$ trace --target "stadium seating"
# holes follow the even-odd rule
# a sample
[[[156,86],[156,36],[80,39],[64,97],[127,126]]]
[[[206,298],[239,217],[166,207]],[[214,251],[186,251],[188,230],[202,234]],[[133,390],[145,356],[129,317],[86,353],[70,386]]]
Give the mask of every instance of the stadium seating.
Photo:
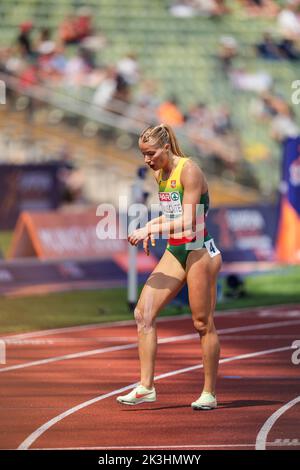
[[[232,111],[234,123],[241,133],[246,158],[248,145],[262,145],[268,148],[273,162],[279,163],[280,153],[279,147],[273,143],[268,133],[268,128],[257,124],[249,115],[249,103],[254,94],[235,91],[222,74],[217,56],[219,38],[223,35],[232,35],[239,45],[239,53],[238,63],[252,71],[261,70],[267,71],[272,75],[275,85],[275,90],[290,100],[291,91],[290,86],[292,81],[299,78],[300,67],[298,63],[267,62],[255,56],[253,45],[259,41],[264,31],[274,26],[274,20],[262,18],[248,18],[238,1],[230,1],[231,14],[217,19],[198,16],[187,18],[175,18],[169,12],[170,0],[90,0],[83,2],[79,0],[29,0],[2,0],[0,7],[1,28],[0,39],[2,44],[10,44],[16,35],[18,24],[26,20],[33,20],[36,27],[48,26],[55,32],[63,18],[84,4],[92,9],[95,29],[103,32],[108,39],[108,46],[100,53],[98,58],[101,63],[109,64],[114,63],[128,52],[136,52],[145,78],[158,79],[161,84],[158,89],[158,93],[162,99],[171,95],[176,95],[184,112],[195,102],[203,101],[213,106],[220,103],[227,103]],[[262,182],[268,173],[269,160],[260,160],[258,166],[255,159],[249,163],[254,166],[258,179]],[[275,173],[275,180],[270,183],[271,188],[277,184]]]

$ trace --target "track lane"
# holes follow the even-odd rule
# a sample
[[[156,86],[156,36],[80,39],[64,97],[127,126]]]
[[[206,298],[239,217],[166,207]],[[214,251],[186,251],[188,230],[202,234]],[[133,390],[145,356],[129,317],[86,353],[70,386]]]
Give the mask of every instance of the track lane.
[[[3,406],[1,411],[2,423],[0,427],[0,440],[2,448],[16,448],[32,430],[68,409],[102,393],[110,393],[113,387],[122,388],[138,375],[137,351],[134,349],[117,353],[106,353],[101,357],[78,358],[68,361],[15,371],[0,376],[0,381],[5,378],[5,385],[12,391],[7,394],[7,389],[0,388]],[[266,324],[280,321],[279,313],[277,308],[273,319],[270,312],[261,319],[261,310],[240,315],[235,312],[231,315],[219,316],[216,321],[218,329],[233,328],[246,328],[245,333],[232,332],[229,337],[221,337],[223,358],[253,350],[254,346],[262,350],[266,345],[282,347],[292,342],[285,337],[291,335],[291,328],[295,334],[294,340],[300,334],[299,325],[295,324],[281,328],[267,328]],[[168,372],[171,368],[181,368],[200,357],[200,347],[194,339],[173,343],[160,344],[157,373],[162,374]],[[162,340],[169,335],[191,334],[192,324],[188,317],[176,322],[163,322],[159,324],[159,335]],[[198,394],[202,373],[198,373],[196,384],[193,379],[187,381],[190,385],[190,397],[185,396],[186,388],[181,389],[180,385],[185,383],[186,379],[176,378],[175,392],[185,399],[176,405],[190,413],[189,404]],[[128,338],[135,336],[135,324],[104,328],[107,334],[116,336],[116,330]],[[221,373],[220,380],[223,384],[220,392],[223,400],[223,388],[227,388],[229,382],[236,387],[241,387],[242,383],[236,383],[238,379],[222,379],[222,375],[236,375],[241,374],[233,361],[227,374]],[[91,417],[87,408],[80,413],[78,433],[84,436],[90,436],[85,416]],[[92,329],[76,331],[76,348],[81,340],[88,341],[96,335]],[[61,438],[57,439],[60,425],[56,425],[53,429],[45,434],[45,448],[52,445],[47,436],[55,432],[55,447],[62,443]],[[258,323],[262,325],[263,330],[256,330],[258,335],[262,334],[268,338],[254,342],[255,331],[251,334],[247,327]],[[280,368],[275,364],[277,377],[285,375],[285,382],[289,384],[289,374],[286,367]],[[74,437],[70,429],[76,430],[75,424],[69,428],[72,417],[68,417],[65,422],[66,427],[62,433]],[[265,372],[269,377],[267,388],[272,389],[272,376],[274,368],[267,359],[269,366]],[[279,407],[281,403],[270,404],[267,398],[266,403],[262,399],[262,407],[266,406],[272,415],[272,406]],[[95,418],[101,421],[103,417],[96,406]],[[85,440],[77,445],[90,447],[90,443]],[[296,386],[294,377],[290,377],[290,387]],[[254,368],[250,381],[256,385]],[[107,399],[111,406],[115,407],[115,399]],[[42,438],[37,441],[37,447],[41,447]],[[169,397],[167,390],[160,397]],[[68,337],[72,343],[73,330]],[[61,334],[56,334],[52,337],[62,338]],[[163,381],[158,385],[164,391]],[[263,344],[270,336],[270,343]],[[95,446],[99,446],[99,435]],[[96,331],[99,335],[103,328]],[[239,335],[240,339],[231,339]],[[86,423],[82,430],[81,423]],[[277,334],[278,338],[271,338]],[[168,417],[168,403],[166,409]],[[6,411],[2,413],[5,405]],[[298,318],[294,314],[293,319]],[[70,441],[70,447],[74,446]]]

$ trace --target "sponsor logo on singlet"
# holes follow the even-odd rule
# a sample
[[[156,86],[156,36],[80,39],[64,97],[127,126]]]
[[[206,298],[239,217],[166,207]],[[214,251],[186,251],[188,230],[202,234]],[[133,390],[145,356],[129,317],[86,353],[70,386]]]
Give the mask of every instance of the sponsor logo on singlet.
[[[180,197],[178,192],[173,192],[172,191],[171,196],[172,201],[177,201],[181,198]]]
[[[166,192],[160,192],[159,195],[160,202],[169,201],[171,201],[171,197],[170,193]]]
[[[180,199],[180,195],[178,191],[174,191],[170,192],[159,192],[159,198],[162,212],[163,212],[165,216],[170,217],[178,216],[178,215],[182,214],[182,207]]]

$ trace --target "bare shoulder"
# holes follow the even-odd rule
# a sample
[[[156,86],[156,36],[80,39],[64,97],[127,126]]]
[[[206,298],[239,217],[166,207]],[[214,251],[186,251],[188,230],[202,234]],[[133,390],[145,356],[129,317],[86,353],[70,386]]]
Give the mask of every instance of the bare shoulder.
[[[206,183],[204,174],[198,163],[191,159],[190,159],[184,164],[181,175],[181,180],[183,185],[190,184],[198,184],[204,185],[202,184]]]

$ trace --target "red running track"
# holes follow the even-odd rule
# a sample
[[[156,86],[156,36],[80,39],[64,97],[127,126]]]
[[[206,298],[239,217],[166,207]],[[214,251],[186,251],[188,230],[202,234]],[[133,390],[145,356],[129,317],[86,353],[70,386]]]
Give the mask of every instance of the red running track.
[[[216,324],[221,339],[221,357],[217,393],[219,407],[212,411],[193,411],[189,405],[200,395],[203,379],[199,338],[194,332],[191,320],[188,316],[158,320],[159,344],[156,371],[157,402],[130,407],[118,404],[115,397],[139,379],[139,369],[136,340],[136,328],[133,322],[110,325],[98,325],[40,332],[6,337],[7,351],[7,363],[0,366],[0,449],[135,449],[247,449],[300,449],[300,366],[292,363],[292,343],[300,338],[300,305],[293,305],[220,313],[216,314]]]

